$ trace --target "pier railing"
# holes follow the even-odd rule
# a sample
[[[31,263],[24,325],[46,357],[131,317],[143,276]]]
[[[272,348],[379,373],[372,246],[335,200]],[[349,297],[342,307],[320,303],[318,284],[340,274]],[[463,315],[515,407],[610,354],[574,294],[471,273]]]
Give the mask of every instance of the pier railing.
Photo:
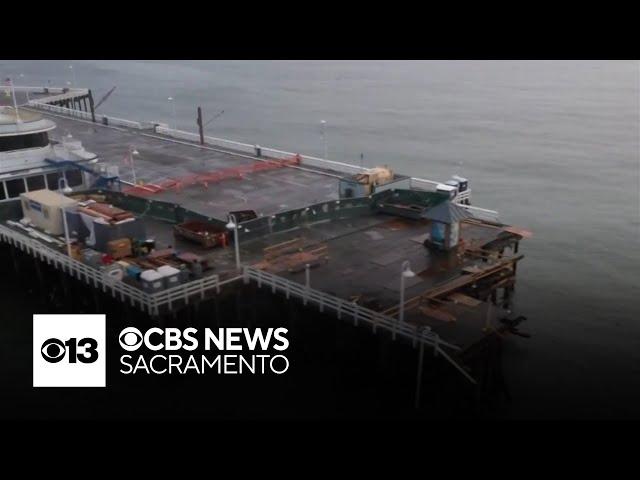
[[[346,174],[356,174],[369,170],[366,168],[342,162],[270,148],[208,136],[204,136],[205,145],[229,149],[254,156],[260,151],[261,156],[277,159],[287,159],[299,154],[301,161],[301,165],[315,167]],[[196,143],[200,141],[199,134],[159,126],[154,130],[159,134],[178,139]],[[433,192],[441,182],[417,177],[410,177],[411,188]],[[471,188],[458,194],[453,201],[463,205],[471,200]],[[498,212],[493,210],[483,209],[476,209],[482,218],[497,220]]]
[[[150,315],[159,315],[164,307],[170,310],[174,303],[182,302],[188,305],[190,301],[204,299],[207,293],[214,290],[219,294],[221,286],[239,280],[241,276],[234,277],[221,281],[218,275],[211,275],[176,286],[153,294],[147,293],[120,280],[110,278],[97,269],[45,245],[37,240],[0,224],[0,239],[9,244],[86,283],[105,292],[110,292],[114,298],[120,297],[121,302],[127,301],[134,307],[146,312]]]
[[[42,110],[88,121],[92,121],[92,116],[91,112],[87,112],[79,109],[71,109],[57,105],[53,105],[37,100],[28,101],[28,106]],[[109,125],[120,126],[139,130],[143,128],[141,123],[125,119],[96,113],[95,115],[96,121],[105,125]],[[53,97],[47,98],[47,101],[58,97]]]
[[[245,284],[251,281],[256,282],[259,288],[264,286],[270,288],[273,293],[279,292],[284,294],[287,299],[293,297],[302,300],[304,305],[313,304],[322,312],[326,309],[335,313],[338,319],[345,317],[351,318],[357,327],[360,322],[370,325],[374,334],[379,329],[385,330],[391,334],[394,340],[399,336],[411,341],[414,347],[418,345],[425,345],[432,347],[435,355],[441,354],[444,358],[472,383],[477,383],[442,347],[446,347],[455,351],[460,351],[459,347],[443,340],[428,327],[422,327],[406,323],[394,318],[340,298],[289,280],[279,276],[251,266],[243,266],[243,277]]]

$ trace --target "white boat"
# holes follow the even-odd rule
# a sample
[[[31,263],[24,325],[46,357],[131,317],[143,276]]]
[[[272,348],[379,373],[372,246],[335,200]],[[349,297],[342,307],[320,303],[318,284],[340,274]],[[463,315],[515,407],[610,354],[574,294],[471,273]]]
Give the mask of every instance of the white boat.
[[[85,150],[80,142],[68,135],[60,141],[51,140],[49,135],[56,127],[55,123],[34,112],[7,106],[0,106],[0,202],[15,199],[23,192],[43,189],[73,191],[87,189],[95,179],[91,173],[91,165],[98,161],[97,155]]]

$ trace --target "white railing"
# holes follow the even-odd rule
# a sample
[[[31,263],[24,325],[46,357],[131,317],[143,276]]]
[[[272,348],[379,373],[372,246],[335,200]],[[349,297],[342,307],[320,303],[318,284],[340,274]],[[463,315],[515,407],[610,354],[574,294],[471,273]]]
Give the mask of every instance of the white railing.
[[[74,96],[83,96],[88,94],[88,89],[81,89],[57,87],[28,86],[14,86],[13,90],[20,92],[31,92],[45,94],[47,93],[52,94],[65,95],[70,94]],[[6,85],[0,85],[0,91],[10,91],[13,87]],[[45,97],[47,101],[54,101],[58,100],[57,96],[52,95],[51,97]]]
[[[204,136],[205,145],[224,148],[238,152],[246,153],[256,156],[258,146],[263,156],[280,159],[289,158],[299,154],[291,152],[214,137],[208,136]],[[356,174],[369,170],[361,166],[300,154],[301,161],[301,165],[310,166],[348,174]],[[157,126],[155,132],[169,137],[196,143],[200,142],[200,135],[192,132]],[[436,186],[442,183],[442,182],[421,178],[411,177],[410,181],[411,188],[419,189],[429,191],[436,191]],[[471,188],[463,192],[459,193],[454,201],[457,203],[462,203],[471,200]]]
[[[411,187],[414,188],[430,191],[435,191],[435,187],[441,183],[441,182],[434,181],[426,179],[411,177]]]
[[[454,199],[455,204],[456,203],[465,204],[465,202],[470,202],[471,200],[471,189],[467,189],[467,190],[458,193]]]
[[[307,155],[300,155],[302,165],[312,166],[344,173],[353,174],[368,170],[366,168],[342,162],[319,158]],[[228,149],[233,151],[256,155],[257,145],[250,144],[209,136],[204,136],[205,144]],[[29,106],[85,120],[91,120],[91,114],[80,110],[70,109],[45,103],[41,100],[52,101],[53,97],[49,97],[36,101],[30,101]],[[471,199],[471,188],[457,195],[454,201],[469,210],[478,218],[493,221],[498,221],[499,213],[494,210],[484,209],[463,204]],[[178,139],[196,143],[200,141],[199,134],[186,131],[157,126],[155,131],[159,134]],[[143,123],[109,116],[96,114],[96,121],[102,123],[106,117],[108,125],[121,126],[134,129],[143,129]],[[429,191],[435,191],[435,187],[442,182],[416,177],[411,177],[411,188]],[[292,158],[296,153],[260,146],[262,155],[274,158]],[[79,89],[75,92],[86,92]]]
[[[492,210],[482,208],[463,204],[459,204],[459,206],[464,208],[468,210],[475,217],[479,219],[497,222],[499,221],[499,212]]]
[[[86,120],[92,120],[91,112],[87,112],[77,109],[69,109],[65,107],[43,103],[38,101],[31,101],[27,104],[31,107],[51,112],[83,119]]]
[[[459,349],[455,346],[443,341],[427,327],[412,326],[397,319],[340,298],[286,279],[277,275],[246,265],[243,269],[243,277],[245,281],[252,280],[256,281],[259,287],[266,286],[270,287],[274,293],[280,290],[288,299],[292,296],[302,299],[304,303],[315,303],[322,312],[326,309],[333,310],[340,319],[344,315],[351,317],[356,325],[361,321],[371,325],[375,333],[379,327],[385,329],[396,335],[400,335],[413,340],[418,340],[422,339],[431,346],[438,344],[447,346],[454,349]]]
[[[372,327],[374,333],[380,328],[391,332],[394,339],[399,335],[413,342],[414,347],[419,343],[433,347],[435,354],[440,354],[473,384],[477,382],[441,347],[447,347],[453,350],[460,351],[459,347],[444,341],[428,327],[413,326],[394,318],[331,295],[325,293],[250,266],[243,266],[243,282],[247,283],[251,280],[257,282],[259,289],[263,286],[270,287],[273,294],[277,291],[283,292],[288,300],[292,296],[301,299],[306,306],[308,302],[317,305],[322,313],[325,308],[331,310],[337,314],[339,320],[344,315],[352,318],[357,327],[360,321]]]
[[[216,146],[246,153],[255,154],[255,145],[248,144],[209,136],[205,136],[204,138],[206,145]],[[158,126],[156,129],[156,133],[179,139],[195,142],[200,142],[200,135],[195,133]]]
[[[233,277],[221,282],[218,275],[212,275],[176,286],[153,294],[149,294],[122,281],[109,277],[99,270],[45,245],[39,241],[0,224],[0,239],[72,276],[96,288],[100,288],[105,293],[110,291],[114,298],[120,297],[121,302],[129,301],[131,305],[151,315],[159,315],[162,307],[166,306],[170,310],[175,302],[183,301],[186,306],[193,300],[204,300],[208,291],[213,290],[219,293],[222,286],[242,279],[247,283],[251,280],[257,281],[259,287],[271,286],[273,294],[277,291],[283,292],[288,299],[292,296],[302,299],[305,305],[309,302],[316,304],[322,312],[326,308],[334,311],[339,319],[344,315],[351,317],[356,327],[361,322],[372,326],[374,333],[380,328],[391,332],[394,338],[401,336],[412,341],[414,346],[420,343],[433,347],[435,354],[441,354],[459,371],[474,384],[474,379],[444,351],[442,347],[447,347],[453,350],[461,350],[457,346],[442,340],[427,327],[412,326],[391,317],[314,289],[306,287],[278,276],[247,266],[243,267],[243,274]]]
[[[92,117],[91,112],[87,112],[77,109],[71,109],[55,105],[51,105],[40,101],[32,101],[27,104],[31,107],[59,114],[91,121]],[[96,122],[104,123],[105,117],[108,125],[121,126],[136,129],[142,129],[142,123],[120,118],[101,114],[95,114]]]
[[[69,91],[65,92],[55,95],[44,97],[39,100],[45,103],[49,103],[59,101],[71,100],[77,97],[83,97],[88,95],[88,89],[70,89]]]
[[[151,294],[145,292],[128,284],[123,281],[110,278],[99,270],[45,245],[37,240],[0,224],[0,239],[51,265],[88,284],[105,292],[111,291],[113,298],[119,296],[121,301],[128,300],[131,305],[152,315],[158,315],[162,307],[167,306],[170,310],[174,302],[182,300],[187,304],[191,301],[193,296],[203,300],[208,292],[215,289],[216,293],[220,291],[220,286],[239,280],[242,276],[237,276],[221,282],[218,275],[210,275],[203,278],[184,283],[166,290]]]

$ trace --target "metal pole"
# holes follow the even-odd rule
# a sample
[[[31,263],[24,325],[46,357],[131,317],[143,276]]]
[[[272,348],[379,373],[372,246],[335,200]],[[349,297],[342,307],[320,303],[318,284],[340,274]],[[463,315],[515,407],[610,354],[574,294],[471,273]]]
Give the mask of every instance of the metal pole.
[[[73,85],[74,89],[76,86],[76,76],[75,71],[73,67],[73,65],[69,65],[69,69],[72,71]]]
[[[238,232],[239,226],[236,219],[235,215],[231,214],[230,213],[229,217],[232,223],[235,225],[234,230],[235,255],[236,257],[236,269],[239,270],[241,269],[240,259],[239,242],[239,236]]]
[[[309,289],[310,289],[310,264],[306,264],[305,267],[305,280],[306,288]]]
[[[200,106],[198,106],[197,109],[197,122],[199,130],[200,140],[200,144],[204,146],[204,134],[203,125],[202,110]]]
[[[405,300],[404,302],[405,294],[405,278],[415,277],[415,273],[411,270],[410,266],[410,262],[407,260],[402,263],[401,270],[400,295],[399,316],[393,331],[393,338],[395,341],[396,335],[396,330],[400,323],[404,322],[404,318]]]
[[[67,252],[69,257],[71,258],[72,256],[71,249],[70,238],[67,220],[66,213],[66,208],[62,205],[61,210],[63,217],[63,222],[65,234],[65,238],[67,247]]]
[[[137,180],[134,162],[133,148],[129,147],[129,155],[131,164],[133,180],[134,185],[137,185]]]
[[[176,129],[175,114],[175,110],[174,101],[173,97],[168,97],[167,99],[170,103],[172,107],[173,123],[173,129]]]
[[[17,102],[15,92],[15,88],[14,83],[12,79],[10,79],[11,90],[16,117],[16,122],[17,124],[21,124],[22,122],[19,116],[19,114]]]
[[[176,112],[175,105],[175,103],[172,99],[171,103],[172,105],[173,121],[174,125],[174,129],[177,130]]]
[[[321,120],[322,132],[323,143],[324,149],[324,159],[327,160],[328,158],[328,148],[326,134],[326,122],[325,120]]]
[[[28,104],[30,102],[29,91],[27,87],[25,90],[27,101]],[[24,82],[24,74],[20,74],[20,76],[21,82]]]

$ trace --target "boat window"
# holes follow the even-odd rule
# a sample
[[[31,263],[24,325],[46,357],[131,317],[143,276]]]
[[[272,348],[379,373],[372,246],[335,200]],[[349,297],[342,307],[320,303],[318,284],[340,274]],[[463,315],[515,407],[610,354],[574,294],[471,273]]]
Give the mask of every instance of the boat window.
[[[82,174],[80,170],[74,169],[73,170],[69,170],[65,172],[65,174],[69,187],[74,187],[79,186],[83,184]]]
[[[44,176],[40,175],[39,176],[35,176],[29,177],[26,179],[27,183],[27,188],[29,191],[40,190],[45,189],[45,180]]]
[[[6,186],[9,199],[10,198],[14,198],[19,196],[20,194],[25,192],[25,185],[24,178],[15,179],[6,181]]]
[[[6,199],[6,197],[4,187],[4,183],[2,182],[0,182],[0,200],[2,200]]]
[[[58,190],[59,185],[58,184],[58,183],[60,176],[59,172],[53,172],[46,175],[47,184],[49,190]]]
[[[0,137],[0,152],[4,152],[30,148],[45,147],[49,144],[48,135],[45,131],[40,133],[11,136]]]

